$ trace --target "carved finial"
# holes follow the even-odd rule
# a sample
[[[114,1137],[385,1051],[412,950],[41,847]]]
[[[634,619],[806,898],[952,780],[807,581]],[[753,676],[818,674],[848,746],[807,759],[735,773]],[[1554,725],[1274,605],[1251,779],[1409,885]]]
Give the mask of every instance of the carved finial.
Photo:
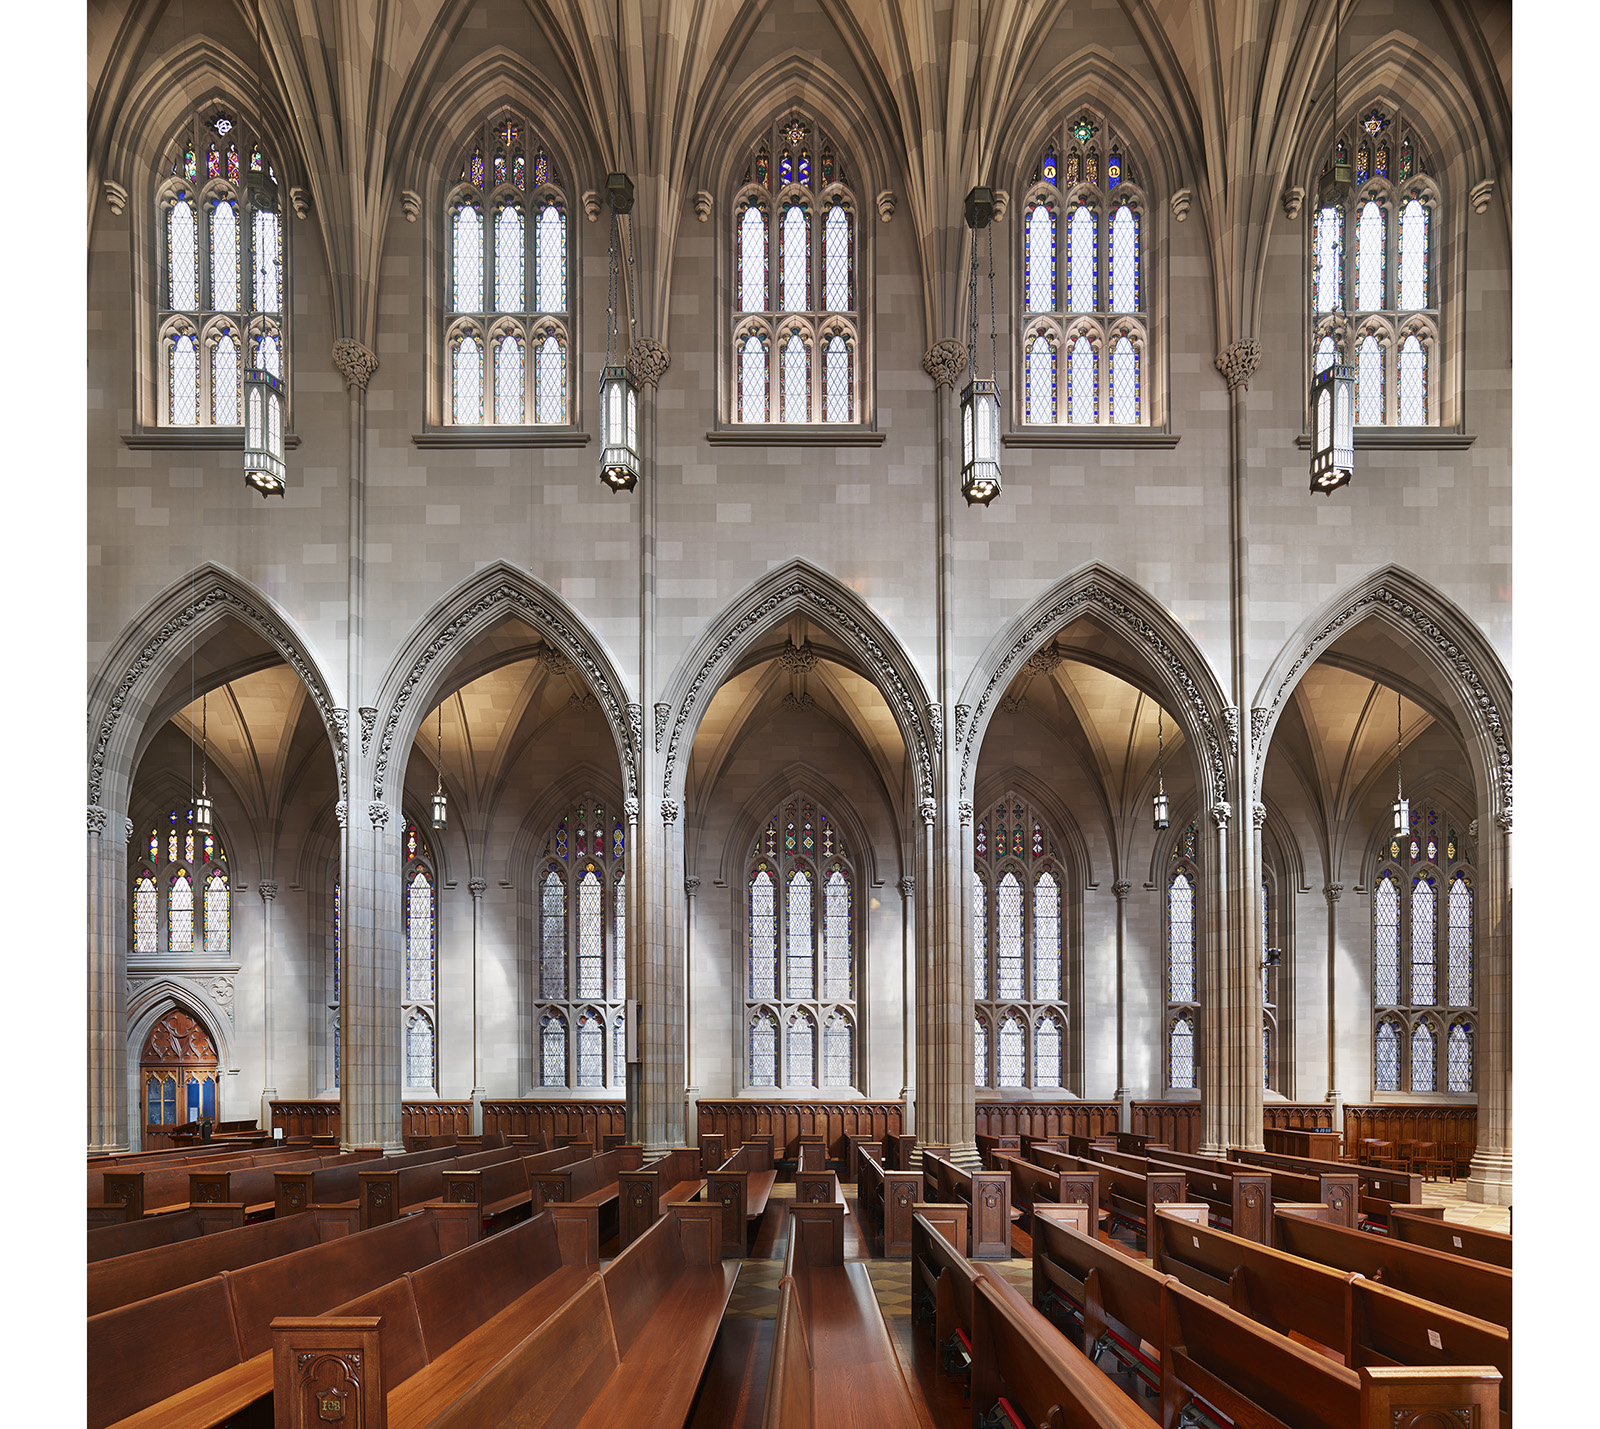
[[[1114,895],[1119,902],[1124,901],[1132,890],[1132,882],[1123,878],[1113,882],[1112,889]]]
[[[938,808],[937,802],[932,796],[923,798],[919,803],[918,810],[924,825],[931,826],[936,819]]]
[[[120,184],[107,178],[102,184],[102,192],[108,207],[113,214],[119,216],[124,212],[128,198],[128,191]]]
[[[487,890],[487,880],[481,877],[475,877],[469,880],[468,889],[471,896],[475,899],[481,898]]]
[[[669,799],[663,799],[660,808],[661,816],[664,823],[670,825],[676,822],[680,811],[676,801]]]
[[[584,215],[588,221],[593,222],[597,220],[601,210],[601,204],[600,195],[594,189],[583,192],[581,199]]]
[[[270,902],[276,898],[279,890],[279,884],[274,880],[261,880],[257,886],[258,892],[264,902]]]
[[[403,216],[407,222],[416,222],[420,214],[422,202],[421,195],[413,189],[403,189],[399,196]]]
[[[1176,222],[1185,222],[1192,200],[1192,190],[1188,188],[1182,188],[1175,191],[1169,199],[1169,206]]]
[[[968,352],[963,344],[953,339],[943,339],[933,345],[925,354],[922,360],[922,368],[934,382],[936,387],[953,386],[968,369]]]
[[[881,222],[887,223],[892,219],[896,206],[896,195],[891,191],[886,189],[880,192],[876,198],[877,208]]]
[[[639,381],[653,387],[658,385],[660,378],[666,374],[671,364],[671,353],[664,344],[652,338],[641,337],[634,340],[632,352],[632,364]]]
[[[1260,343],[1254,339],[1242,339],[1222,350],[1215,359],[1215,367],[1224,376],[1230,391],[1240,387],[1248,388],[1250,378],[1258,365],[1261,353]]]
[[[1495,183],[1493,179],[1486,179],[1473,186],[1469,193],[1469,200],[1475,214],[1482,214],[1488,207],[1494,191]]]
[[[357,387],[364,392],[379,365],[377,356],[363,344],[353,338],[343,337],[335,341],[332,352],[334,364],[346,379],[347,388]]]
[[[708,191],[703,189],[696,192],[693,198],[693,205],[695,214],[698,220],[703,223],[708,221],[712,215],[714,204],[713,195]]]
[[[1301,210],[1305,195],[1305,189],[1300,186],[1289,186],[1284,189],[1281,198],[1283,208],[1287,218],[1293,220],[1297,218]]]

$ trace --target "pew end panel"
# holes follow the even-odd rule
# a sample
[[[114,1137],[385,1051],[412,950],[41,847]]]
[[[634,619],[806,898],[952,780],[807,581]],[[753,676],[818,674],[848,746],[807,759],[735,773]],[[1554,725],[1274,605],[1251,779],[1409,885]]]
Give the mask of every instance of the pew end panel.
[[[550,1215],[555,1228],[563,1265],[599,1265],[599,1208],[594,1205],[576,1205],[561,1203],[549,1203],[544,1206],[542,1213]]]
[[[844,1262],[844,1222],[845,1206],[841,1200],[825,1203],[810,1203],[792,1202],[789,1208],[789,1232],[791,1244],[804,1253],[804,1264],[818,1266],[842,1266]]]
[[[913,1217],[920,1217],[954,1247],[957,1254],[965,1258],[967,1254],[967,1218],[960,1207],[942,1203],[913,1203]]]
[[[328,1240],[344,1235],[352,1234],[361,1229],[360,1218],[360,1206],[353,1204],[313,1205],[309,1211],[319,1240]]]
[[[971,1225],[970,1230],[971,1258],[975,1260],[1009,1260],[1012,1256],[1010,1233],[1011,1227],[1011,1176],[1008,1170],[994,1171],[974,1171],[971,1175]]]
[[[279,1317],[272,1320],[274,1429],[314,1429],[331,1422],[341,1422],[355,1429],[386,1429],[386,1393],[379,1345],[382,1316]]]
[[[1430,1425],[1457,1422],[1479,1429],[1499,1429],[1500,1373],[1491,1366],[1457,1366],[1446,1368],[1421,1368],[1405,1366],[1360,1367],[1360,1429],[1427,1429]]]
[[[1359,1179],[1354,1173],[1319,1173],[1319,1198],[1329,1209],[1329,1220],[1356,1230],[1359,1225]],[[1270,1233],[1266,1243],[1271,1243]]]
[[[860,1181],[860,1157],[863,1152],[870,1156],[882,1166],[886,1165],[884,1143],[879,1140],[858,1140],[852,1143],[852,1155],[847,1169],[849,1181],[859,1187]]]

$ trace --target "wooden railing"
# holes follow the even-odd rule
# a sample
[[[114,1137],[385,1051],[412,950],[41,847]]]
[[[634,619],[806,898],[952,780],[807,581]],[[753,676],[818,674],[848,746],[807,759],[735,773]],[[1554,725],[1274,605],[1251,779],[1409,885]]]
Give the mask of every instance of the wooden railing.
[[[1200,1102],[1135,1102],[1131,1105],[1131,1129],[1134,1133],[1146,1135],[1176,1151],[1188,1153],[1197,1152],[1202,1142],[1202,1107]]]
[[[1028,1135],[1037,1137],[1110,1135],[1119,1130],[1119,1108],[1116,1102],[1037,1102],[1008,1100],[1004,1101],[978,1101],[975,1105],[975,1134],[997,1136]]]
[[[1470,1160],[1477,1144],[1477,1107],[1471,1106],[1431,1104],[1400,1104],[1366,1105],[1345,1106],[1345,1146],[1353,1151],[1364,1138],[1377,1138],[1397,1144],[1404,1142],[1433,1142],[1437,1158],[1454,1157],[1463,1162]]]
[[[1335,1130],[1333,1119],[1333,1107],[1326,1103],[1301,1104],[1283,1103],[1267,1103],[1264,1108],[1264,1129],[1287,1130]]]
[[[483,1131],[506,1134],[547,1132],[553,1146],[559,1137],[592,1141],[598,1150],[603,1145],[602,1134],[611,1134],[617,1142],[623,1137],[624,1108],[621,1102],[556,1102],[521,1100],[485,1101]],[[401,1138],[471,1134],[471,1103],[467,1099],[401,1103]],[[286,1137],[337,1136],[340,1130],[340,1103],[334,1100],[272,1101],[272,1126],[283,1128]]]
[[[625,1103],[621,1101],[548,1101],[535,1099],[487,1100],[483,1104],[483,1129],[485,1133],[499,1132],[506,1136],[546,1134],[552,1147],[569,1141],[584,1140],[591,1142],[597,1154],[625,1140]]]
[[[888,1133],[903,1131],[903,1105],[897,1101],[838,1101],[800,1102],[739,1100],[729,1101],[698,1101],[697,1132],[725,1135],[727,1152],[731,1155],[747,1138],[771,1136],[774,1159],[791,1159],[796,1155],[800,1136],[823,1136],[828,1159],[843,1159],[848,1148],[847,1137],[881,1142]]]
[[[322,1101],[305,1101],[275,1100],[270,1103],[272,1129],[282,1128],[285,1136],[291,1138],[310,1136],[338,1136],[340,1120],[340,1106],[338,1100]]]

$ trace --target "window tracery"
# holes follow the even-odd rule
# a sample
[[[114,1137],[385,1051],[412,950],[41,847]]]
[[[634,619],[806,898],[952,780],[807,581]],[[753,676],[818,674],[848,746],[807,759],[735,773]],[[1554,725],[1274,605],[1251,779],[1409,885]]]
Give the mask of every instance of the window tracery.
[[[171,810],[135,848],[130,880],[132,904],[130,957],[141,959],[168,955],[183,958],[228,956],[231,944],[231,898],[226,852],[217,833],[196,831],[192,806]]]
[[[1167,1084],[1170,1089],[1197,1089],[1200,974],[1198,928],[1199,838],[1197,825],[1191,821],[1175,840],[1170,857],[1165,900],[1167,1012]]]
[[[437,1092],[436,1007],[437,961],[437,881],[430,846],[415,824],[408,819],[402,844],[405,952],[402,1018],[405,1034],[405,1084],[408,1091]]]

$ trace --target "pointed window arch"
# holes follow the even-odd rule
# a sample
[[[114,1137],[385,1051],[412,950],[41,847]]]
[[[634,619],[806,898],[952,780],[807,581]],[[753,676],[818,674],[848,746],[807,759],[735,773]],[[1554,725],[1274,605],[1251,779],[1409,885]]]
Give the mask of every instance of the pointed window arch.
[[[544,1087],[567,1087],[568,1081],[567,1021],[560,1011],[552,1009],[546,1011],[540,1019],[540,1084]]]
[[[134,845],[129,876],[131,904],[129,957],[134,960],[176,955],[184,958],[209,959],[228,957],[231,945],[231,896],[226,852],[218,834],[195,832],[192,806],[171,809],[149,832],[144,842]]]
[[[1034,1041],[1035,1045],[1033,1085],[1037,1087],[1061,1087],[1064,1026],[1059,1014],[1053,1010],[1048,1010],[1039,1016],[1035,1023]]]
[[[407,821],[403,842],[403,865],[405,956],[402,1014],[407,1030],[406,1053],[406,1089],[437,1092],[436,1006],[437,988],[437,877],[429,842],[413,821]],[[427,1049],[426,1064],[412,1049],[420,1047],[425,1036]]]
[[[1168,1049],[1168,1084],[1175,1089],[1194,1089],[1196,1085],[1195,1034],[1195,1017],[1189,1010],[1183,1010],[1173,1018],[1169,1026]]]
[[[1191,821],[1179,834],[1172,847],[1167,878],[1165,905],[1166,978],[1168,1011],[1167,1084],[1172,1089],[1195,1090],[1200,996],[1198,909],[1200,841],[1197,824]]]
[[[776,1018],[770,1009],[758,1009],[750,1020],[748,1044],[749,1050],[748,1081],[751,1086],[777,1086],[778,1068],[778,1035]]]
[[[1026,1034],[1022,1017],[1017,1011],[1011,1011],[1000,1020],[997,1043],[998,1057],[998,1084],[1002,1087],[1021,1087],[1027,1084]]]
[[[854,1047],[853,1026],[847,1014],[836,1008],[829,1016],[823,1033],[824,1063],[822,1085],[827,1086],[850,1086],[854,1079]]]
[[[436,1065],[434,1027],[429,1015],[425,1010],[419,1009],[412,1013],[407,1024],[406,1041],[406,1084],[408,1088],[433,1088],[436,1084]]]

